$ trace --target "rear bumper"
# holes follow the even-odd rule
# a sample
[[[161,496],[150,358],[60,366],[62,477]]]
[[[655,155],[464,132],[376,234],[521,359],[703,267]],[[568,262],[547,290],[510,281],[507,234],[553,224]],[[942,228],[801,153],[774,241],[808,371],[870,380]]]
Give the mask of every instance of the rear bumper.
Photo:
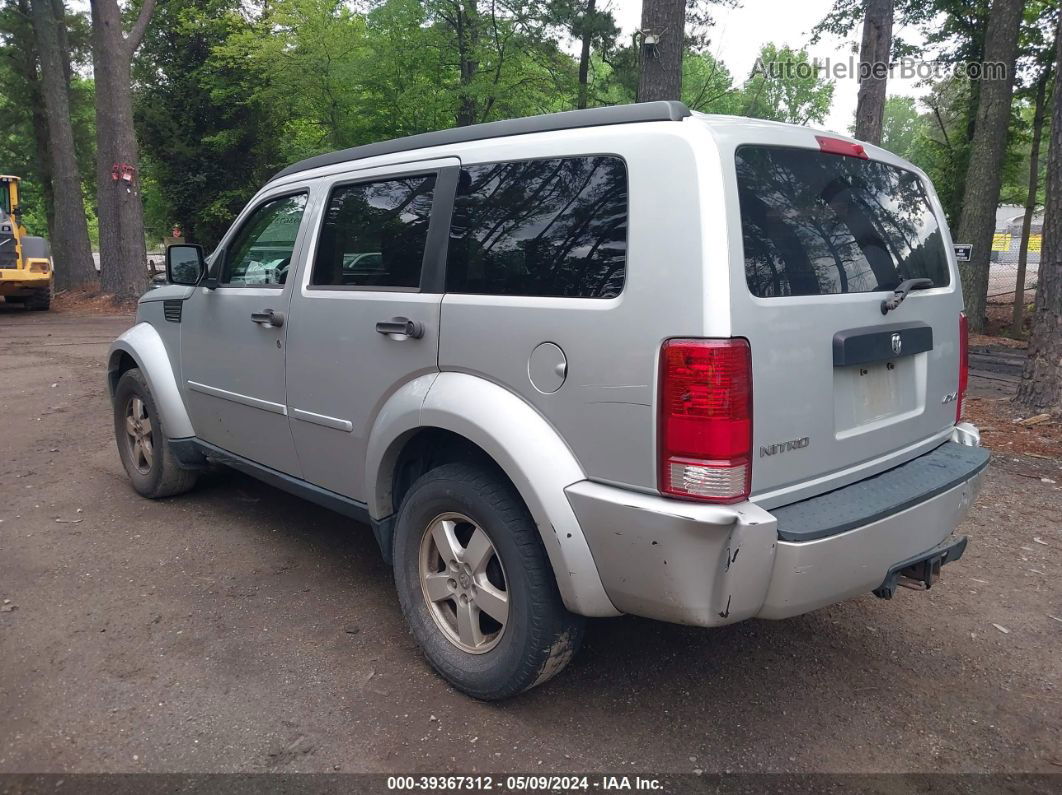
[[[804,613],[835,602],[871,591],[880,586],[893,566],[930,550],[949,536],[965,515],[979,490],[984,469],[957,486],[892,516],[841,534],[807,542],[778,541],[772,578],[759,616],[765,618],[783,618]]]
[[[982,482],[988,452],[972,446],[977,432],[968,425],[941,447],[876,477],[770,513],[752,503],[718,506],[671,500],[584,481],[565,490],[587,538],[607,594],[619,611],[667,621],[714,627],[753,617],[776,619],[797,615],[880,588],[894,566],[929,552],[947,539],[969,509]]]

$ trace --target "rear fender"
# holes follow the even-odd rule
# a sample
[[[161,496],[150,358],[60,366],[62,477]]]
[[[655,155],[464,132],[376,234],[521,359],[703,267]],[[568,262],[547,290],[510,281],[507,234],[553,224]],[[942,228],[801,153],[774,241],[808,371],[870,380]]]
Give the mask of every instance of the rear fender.
[[[170,439],[193,437],[195,433],[177,383],[172,363],[162,340],[155,328],[148,323],[141,322],[126,331],[112,343],[108,355],[108,387],[112,400],[117,382],[117,376],[123,353],[132,358],[145,377],[167,433]]]
[[[613,616],[619,614],[604,590],[588,544],[564,491],[567,486],[585,479],[585,473],[557,432],[534,408],[501,386],[466,373],[445,372],[416,379],[393,395],[378,416],[368,443],[366,466],[370,516],[378,521],[394,513],[391,490],[394,467],[403,445],[418,429],[440,428],[462,436],[486,452],[513,482],[535,521],[552,566],[564,604],[575,613],[587,616]]]

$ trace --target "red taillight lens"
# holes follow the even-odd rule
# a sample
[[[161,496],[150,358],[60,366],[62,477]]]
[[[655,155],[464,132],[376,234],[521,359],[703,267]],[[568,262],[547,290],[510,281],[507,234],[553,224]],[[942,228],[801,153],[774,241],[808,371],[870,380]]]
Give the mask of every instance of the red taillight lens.
[[[752,386],[751,353],[748,341],[741,339],[711,340],[680,340],[665,341],[661,353],[659,401],[659,490],[665,495],[724,503],[739,501],[749,496],[751,481],[752,413]]]
[[[968,321],[965,313],[961,311],[959,319],[959,373],[957,395],[956,422],[960,422],[964,414],[964,405],[969,379]]]

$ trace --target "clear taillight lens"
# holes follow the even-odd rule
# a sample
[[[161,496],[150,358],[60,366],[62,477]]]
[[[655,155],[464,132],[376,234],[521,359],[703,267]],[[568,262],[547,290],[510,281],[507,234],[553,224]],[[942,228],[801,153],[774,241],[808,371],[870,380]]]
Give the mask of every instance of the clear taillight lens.
[[[967,317],[964,312],[960,312],[959,321],[959,373],[957,395],[956,422],[960,422],[965,412],[965,400],[969,378],[969,355],[968,322]]]
[[[661,351],[659,402],[659,491],[670,496],[724,503],[741,501],[749,496],[751,481],[752,414],[752,379],[750,346],[745,339],[706,340],[681,339],[665,341]]]

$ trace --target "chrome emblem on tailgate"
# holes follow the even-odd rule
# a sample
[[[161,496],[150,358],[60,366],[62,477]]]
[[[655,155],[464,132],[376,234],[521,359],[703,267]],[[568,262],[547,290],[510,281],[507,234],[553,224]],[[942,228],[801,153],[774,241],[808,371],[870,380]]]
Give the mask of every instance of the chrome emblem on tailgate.
[[[893,333],[891,336],[891,349],[895,355],[900,355],[902,348],[902,338],[900,333]]]
[[[771,456],[777,454],[808,447],[810,443],[810,437],[804,437],[799,439],[788,441],[767,446],[760,446],[759,451],[760,457]]]

